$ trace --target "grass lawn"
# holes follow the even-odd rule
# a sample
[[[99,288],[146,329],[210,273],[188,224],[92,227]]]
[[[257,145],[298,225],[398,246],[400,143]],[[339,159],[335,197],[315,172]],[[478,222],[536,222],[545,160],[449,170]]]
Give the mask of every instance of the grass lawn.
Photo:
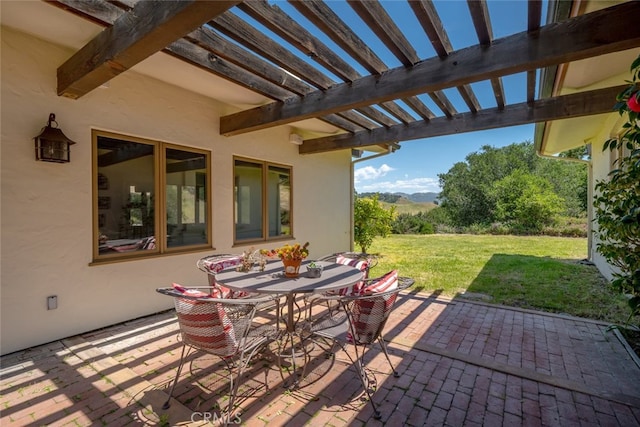
[[[538,236],[436,235],[393,235],[389,237],[376,239],[368,252],[380,254],[379,263],[371,273],[374,277],[392,269],[398,269],[401,275],[414,278],[416,283],[413,287],[424,292],[436,292],[450,298],[462,293],[482,294],[492,297],[487,302],[543,311],[559,313],[616,323],[624,323],[629,313],[623,296],[614,292],[595,267],[578,263],[587,257],[587,239]]]

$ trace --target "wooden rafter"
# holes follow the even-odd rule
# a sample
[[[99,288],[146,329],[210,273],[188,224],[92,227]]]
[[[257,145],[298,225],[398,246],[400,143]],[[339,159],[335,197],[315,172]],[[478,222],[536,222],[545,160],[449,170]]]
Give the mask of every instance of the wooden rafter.
[[[453,49],[450,40],[432,2],[425,0],[409,2],[419,22],[430,40],[435,51],[440,58],[446,58]],[[457,87],[458,91],[472,113],[481,109],[479,103],[470,85],[466,84]],[[449,115],[455,114],[451,110]]]
[[[344,81],[349,82],[358,79],[362,76],[340,56],[284,12],[276,4],[270,5],[265,2],[244,2],[238,7],[243,11],[281,37]],[[379,124],[388,127],[398,123],[393,118],[369,106],[362,106],[357,109],[362,115]],[[395,109],[401,109],[397,105]]]
[[[445,58],[433,58],[422,61],[412,67],[399,67],[388,71],[379,76],[366,76],[350,84],[341,84],[321,92],[317,91],[297,101],[276,106],[272,105],[251,109],[221,118],[221,134],[232,135],[262,129],[324,114],[334,113],[348,109],[439,90],[535,69],[628,49],[640,46],[640,28],[635,21],[640,11],[640,2],[632,1],[573,18],[563,22],[548,25],[530,33],[526,31],[496,40],[488,47],[478,45],[452,52]]]
[[[485,0],[468,0],[468,3],[474,25],[480,44],[484,46],[487,46],[491,44],[493,39],[493,33],[487,4]],[[502,81],[498,76],[490,79],[496,102],[498,109],[503,109],[505,105],[505,100],[504,89]]]
[[[344,81],[351,81],[357,79],[359,76],[356,70],[332,50],[325,44],[285,13],[276,5],[270,5],[265,2],[261,2],[252,1],[242,3],[239,8],[301,51],[340,78]]]
[[[328,35],[330,39],[347,52],[366,69],[375,74],[380,74],[388,69],[381,59],[354,33],[348,25],[323,2],[318,0],[303,1],[295,0],[290,0],[291,4],[310,21]],[[414,121],[413,117],[410,115],[395,102],[387,101],[378,105],[401,122],[408,123]],[[420,115],[428,108],[416,97],[412,97],[407,104]]]
[[[626,86],[617,86],[608,88],[534,101],[532,104],[526,102],[507,106],[502,110],[495,108],[482,110],[477,113],[467,113],[459,114],[450,119],[442,117],[434,119],[428,122],[418,122],[405,126],[396,126],[383,130],[379,129],[368,132],[360,132],[353,135],[346,135],[306,140],[299,149],[300,154],[309,154],[349,148],[356,148],[384,143],[428,138],[440,136],[541,122],[556,119],[570,118],[612,112],[612,100]]]
[[[247,48],[272,62],[302,81],[321,89],[325,89],[335,84],[330,78],[311,65],[299,58],[272,39],[266,36],[231,12],[226,12],[209,23],[224,34]],[[378,126],[355,112],[346,111],[337,113],[345,121],[362,129],[371,129]],[[344,129],[354,131],[352,127],[340,126]],[[326,114],[322,118],[327,119]]]
[[[218,35],[210,27],[201,27],[187,35],[186,40],[178,40],[165,48],[164,52],[199,67],[204,70],[275,100],[283,101],[297,95],[302,95],[313,91],[314,89],[297,78],[246,50],[241,49]],[[111,25],[127,11],[109,3],[96,1],[80,2],[73,0],[57,0],[54,4],[104,26]],[[335,114],[318,117],[319,120],[350,132],[362,131],[364,127]],[[136,2],[120,1],[133,7]],[[188,41],[194,42],[197,46],[191,46]]]
[[[411,66],[420,60],[416,52],[409,42],[379,2],[369,1],[358,1],[348,0],[349,4],[369,27],[396,57],[407,67]]]
[[[532,32],[538,30],[540,26],[542,10],[542,0],[529,0],[528,5],[528,24],[527,31]],[[527,73],[527,102],[532,103],[535,100],[536,70],[529,70]]]
[[[352,31],[350,27],[324,2],[320,0],[289,0],[290,4],[317,27],[321,29],[328,37],[370,72],[374,74],[380,74],[388,68],[378,56],[369,47],[365,42]]]
[[[139,2],[132,11],[124,14],[117,19],[112,26],[102,32],[58,68],[58,95],[74,98],[80,97],[177,40],[209,20],[237,4],[238,0],[224,0],[213,2],[202,2],[195,0],[178,2],[165,2],[157,1]]]
[[[262,0],[247,1],[230,10],[238,1],[225,2],[108,0],[47,0],[48,2],[106,27],[104,31],[59,68],[59,89],[65,96],[76,97],[131,67],[156,51],[161,51],[273,100],[270,104],[220,118],[221,134],[232,135],[313,118],[324,121],[349,133],[304,141],[300,153],[368,146],[385,146],[420,135],[424,137],[494,127],[487,116],[494,114],[496,125],[507,126],[529,120],[541,125],[540,117],[558,114],[545,120],[565,117],[566,112],[535,100],[537,78],[543,67],[547,73],[574,61],[640,46],[640,33],[633,17],[640,15],[639,1],[631,1],[584,15],[582,11],[541,28],[542,0],[528,0],[526,31],[497,40],[493,39],[487,0],[466,0],[479,41],[477,45],[455,51],[433,3],[428,0],[411,0],[409,4],[438,57],[419,58],[397,23],[386,12],[384,3],[361,0],[348,0],[351,7],[400,61],[402,66],[390,69],[356,33],[352,24],[333,11],[331,3],[325,0],[288,0],[290,4],[341,49],[341,53],[325,45],[318,33],[273,3]],[[526,105],[507,105],[501,79],[504,75],[526,72]],[[492,84],[497,107],[483,110],[471,87],[471,83],[487,80]],[[470,112],[458,112],[444,92],[456,88]],[[245,19],[246,14],[287,42],[287,46],[271,38],[269,33]],[[548,81],[540,90],[539,99],[551,96]],[[362,76],[351,64],[358,63],[371,74]],[[428,97],[437,108],[435,115],[422,100]],[[568,98],[554,98],[554,105],[567,106]],[[320,66],[300,58],[299,51]],[[573,114],[583,114],[572,106]]]
[[[398,59],[405,66],[410,67],[414,64],[421,61],[416,52],[399,28],[394,22],[379,2],[348,1],[350,5],[363,20],[389,49]],[[456,113],[455,109],[452,104],[447,98],[444,92],[440,91],[428,94],[445,115],[450,116]],[[412,103],[421,102],[417,97]]]

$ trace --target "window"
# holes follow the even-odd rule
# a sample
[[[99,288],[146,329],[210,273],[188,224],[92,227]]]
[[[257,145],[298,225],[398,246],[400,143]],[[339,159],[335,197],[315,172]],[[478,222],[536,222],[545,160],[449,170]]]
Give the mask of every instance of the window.
[[[292,236],[291,219],[291,168],[287,166],[277,165],[264,162],[235,158],[234,163],[234,200],[235,242],[241,242],[255,240],[266,240]]]
[[[94,259],[151,255],[189,248],[210,246],[210,214],[209,191],[210,157],[207,151],[175,146],[165,143],[93,131],[94,155],[94,235],[96,239],[94,246]]]

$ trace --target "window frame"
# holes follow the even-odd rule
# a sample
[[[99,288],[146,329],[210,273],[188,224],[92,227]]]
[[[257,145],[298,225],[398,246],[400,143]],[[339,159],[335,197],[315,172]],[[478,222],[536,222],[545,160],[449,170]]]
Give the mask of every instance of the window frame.
[[[239,156],[233,156],[232,162],[232,175],[233,197],[232,210],[233,232],[233,244],[239,246],[254,243],[290,240],[294,238],[293,197],[293,166],[281,163]],[[261,166],[261,194],[262,202],[261,211],[262,219],[261,217],[262,237],[254,238],[239,239],[237,236],[237,227],[236,218],[238,214],[237,209],[238,204],[236,186],[236,165],[237,161],[255,164]],[[287,170],[289,174],[289,225],[290,233],[287,235],[269,236],[269,205],[268,178],[270,167],[278,168]]]
[[[92,228],[93,232],[92,245],[92,264],[97,263],[132,260],[136,259],[162,256],[195,251],[212,248],[212,210],[212,155],[211,150],[181,145],[173,143],[95,129],[92,129],[92,193]],[[99,236],[100,232],[99,221],[99,202],[100,194],[99,181],[104,178],[99,179],[100,169],[98,165],[98,140],[100,136],[134,143],[151,145],[153,149],[153,158],[154,200],[153,204],[154,220],[154,233],[156,248],[148,250],[138,250],[129,252],[100,254],[99,248]],[[167,242],[168,231],[167,226],[167,171],[166,167],[167,153],[169,149],[191,152],[204,156],[206,175],[204,181],[206,185],[205,191],[206,203],[205,212],[206,218],[204,226],[206,231],[206,242],[176,247],[168,247]]]

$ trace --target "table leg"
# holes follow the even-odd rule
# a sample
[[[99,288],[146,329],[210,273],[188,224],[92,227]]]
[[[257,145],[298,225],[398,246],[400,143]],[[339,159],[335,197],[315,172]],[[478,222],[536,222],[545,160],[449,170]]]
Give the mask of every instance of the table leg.
[[[295,308],[295,301],[296,295],[292,293],[287,295],[287,309],[285,333],[282,339],[279,350],[279,360],[286,359],[290,359],[291,377],[285,382],[285,386],[290,389],[295,389],[299,387],[305,373],[304,368],[306,364],[308,356],[303,337],[296,329]],[[302,372],[298,374],[298,359],[302,358]],[[283,366],[280,361],[281,374]]]

